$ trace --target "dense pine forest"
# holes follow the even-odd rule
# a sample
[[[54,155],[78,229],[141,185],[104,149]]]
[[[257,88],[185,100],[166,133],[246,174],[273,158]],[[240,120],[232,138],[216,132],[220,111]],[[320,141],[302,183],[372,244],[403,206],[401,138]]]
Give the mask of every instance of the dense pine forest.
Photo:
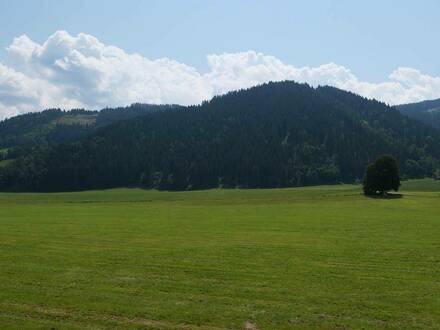
[[[144,115],[145,113],[174,108],[179,107],[172,105],[162,105],[134,104],[128,107],[112,108],[107,108],[100,111],[90,111],[82,109],[76,109],[68,111],[64,111],[60,109],[50,109],[40,112],[34,113],[30,113],[11,118],[0,122],[0,149],[5,148],[22,148],[38,146],[46,146],[74,141],[84,137],[98,128],[123,120],[129,119]]]
[[[400,105],[396,107],[400,112],[410,117],[418,120],[426,124],[436,128],[440,129],[440,99],[432,100],[415,103]]]
[[[358,181],[362,179],[366,165],[382,153],[392,154],[399,160],[402,176],[410,178],[430,176],[440,167],[440,131],[401,114],[398,110],[383,103],[330,87],[313,88],[307,85],[289,82],[266,84],[216,97],[198,106],[183,107],[134,105],[126,109],[107,109],[100,112],[82,112],[83,116],[95,118],[87,124],[77,123],[81,128],[73,134],[61,129],[68,137],[54,139],[51,134],[34,134],[35,143],[27,143],[28,150],[0,168],[0,189],[5,190],[32,191],[60,191],[129,186],[174,190],[202,189],[216,187],[283,187]],[[17,145],[17,141],[8,143],[12,138],[2,134],[1,146],[5,148]],[[53,110],[44,115],[56,118],[64,114],[61,110]],[[22,126],[31,125],[25,115],[16,120],[24,122]],[[37,142],[42,135],[44,143]]]

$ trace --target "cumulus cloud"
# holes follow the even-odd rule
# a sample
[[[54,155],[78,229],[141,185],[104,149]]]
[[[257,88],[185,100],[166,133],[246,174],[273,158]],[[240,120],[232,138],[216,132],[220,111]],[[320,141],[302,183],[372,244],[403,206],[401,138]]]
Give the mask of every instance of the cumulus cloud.
[[[314,85],[331,85],[392,104],[411,102],[440,97],[440,77],[432,77],[412,68],[399,68],[391,73],[388,80],[380,83],[372,83],[361,81],[346,67],[332,63],[314,67],[297,67],[284,63],[275,57],[252,51],[236,53],[213,54],[207,56],[208,66],[207,72],[201,72],[191,66],[166,58],[152,60],[137,54],[129,54],[117,47],[103,44],[97,38],[83,33],[73,36],[64,31],[57,31],[42,44],[38,44],[25,35],[15,38],[7,50],[7,56],[4,63],[0,63],[0,118],[32,111],[39,111],[49,107],[98,109],[103,107],[125,105],[135,102],[155,103],[196,104],[208,99],[215,95],[242,88],[249,87],[269,81],[293,80]]]

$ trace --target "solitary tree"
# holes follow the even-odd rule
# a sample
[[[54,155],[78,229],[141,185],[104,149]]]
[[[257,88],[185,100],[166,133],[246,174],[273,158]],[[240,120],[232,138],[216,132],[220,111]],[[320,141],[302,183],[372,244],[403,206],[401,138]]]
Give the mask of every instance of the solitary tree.
[[[390,190],[398,191],[400,186],[400,182],[399,171],[397,162],[395,158],[389,155],[382,155],[373,163],[368,165],[364,178],[363,185],[364,195],[382,195],[386,194]]]

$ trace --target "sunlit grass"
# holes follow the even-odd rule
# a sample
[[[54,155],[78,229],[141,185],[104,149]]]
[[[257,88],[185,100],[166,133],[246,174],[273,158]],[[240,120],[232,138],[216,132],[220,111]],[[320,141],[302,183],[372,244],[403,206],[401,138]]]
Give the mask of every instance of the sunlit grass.
[[[326,328],[435,328],[440,322],[440,243],[440,181],[426,180],[402,183],[403,199],[373,199],[363,197],[360,186],[345,185],[287,189],[245,190],[217,190],[186,192],[163,192],[132,189],[45,194],[0,193],[0,328],[156,328],[160,329],[203,328],[243,328],[246,323],[259,329]]]

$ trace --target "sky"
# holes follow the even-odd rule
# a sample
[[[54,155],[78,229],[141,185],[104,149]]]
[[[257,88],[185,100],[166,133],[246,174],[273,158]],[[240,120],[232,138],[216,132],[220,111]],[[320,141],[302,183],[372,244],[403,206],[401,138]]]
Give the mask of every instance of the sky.
[[[291,80],[308,83],[314,86],[328,84],[392,104],[415,102],[427,99],[440,98],[440,43],[438,37],[440,30],[440,0],[400,1],[384,0],[380,1],[312,0],[306,1],[210,0],[150,1],[146,0],[104,1],[0,0],[0,119],[31,111],[40,111],[48,107],[101,109],[107,106],[127,105],[135,102],[197,104],[216,95],[270,81]]]

